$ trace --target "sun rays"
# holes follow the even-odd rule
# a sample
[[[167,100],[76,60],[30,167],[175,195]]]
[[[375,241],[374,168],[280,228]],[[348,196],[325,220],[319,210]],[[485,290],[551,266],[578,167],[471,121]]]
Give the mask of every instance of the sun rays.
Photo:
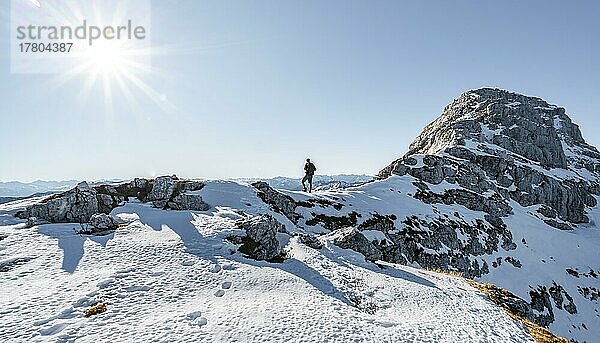
[[[174,114],[178,109],[168,101],[168,97],[153,87],[150,81],[158,76],[165,78],[168,74],[152,66],[152,56],[170,54],[169,47],[152,48],[149,23],[151,14],[149,1],[134,1],[130,2],[120,1],[47,1],[40,7],[40,2],[32,0],[35,6],[40,8],[32,11],[22,11],[17,13],[19,19],[25,22],[35,23],[42,19],[55,25],[75,27],[84,23],[107,29],[102,32],[103,36],[91,42],[76,39],[73,51],[67,53],[43,56],[38,56],[58,71],[48,82],[49,89],[58,89],[69,83],[80,83],[80,97],[84,102],[92,98],[102,98],[106,112],[112,112],[116,110],[113,106],[118,98],[122,98],[131,110],[135,110],[139,103],[152,103],[168,114]],[[124,30],[123,35],[129,33],[129,37],[116,39],[117,30],[123,23],[131,25],[132,21],[145,24],[144,31],[147,35],[144,40],[131,39],[131,33]],[[140,4],[145,5],[142,9],[138,8]]]

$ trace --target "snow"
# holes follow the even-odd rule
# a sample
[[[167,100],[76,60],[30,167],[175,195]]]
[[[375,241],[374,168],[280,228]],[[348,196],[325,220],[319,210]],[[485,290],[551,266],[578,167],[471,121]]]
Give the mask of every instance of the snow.
[[[521,297],[528,298],[529,289],[523,286],[522,273],[530,271],[527,275],[527,283],[534,285],[547,285],[553,282],[562,285],[565,289],[574,299],[577,305],[577,314],[569,315],[565,311],[554,309],[554,313],[557,319],[550,327],[554,332],[568,333],[579,331],[581,341],[593,342],[598,335],[598,326],[588,325],[588,330],[582,328],[581,323],[590,323],[599,322],[595,303],[587,300],[578,292],[578,287],[598,287],[598,281],[593,278],[574,278],[564,271],[569,268],[587,271],[591,268],[598,270],[597,261],[600,261],[600,234],[595,226],[588,228],[581,228],[574,231],[562,231],[544,226],[540,220],[528,214],[528,208],[524,208],[512,201],[511,205],[515,213],[504,221],[512,229],[514,241],[519,242],[524,238],[527,244],[518,244],[518,249],[510,255],[522,262],[522,268],[515,268],[508,264],[504,264],[484,278],[487,281],[501,285]],[[593,219],[600,214],[600,210],[597,206],[590,215]],[[547,262],[541,264],[541,259]]]
[[[423,159],[425,155],[419,154],[411,155],[411,157],[415,159],[418,162],[414,165],[410,167],[415,168],[417,168],[415,169],[422,168],[425,166]]]
[[[483,138],[484,138],[486,142],[492,143],[493,141],[494,136],[499,135],[502,130],[502,128],[498,128],[495,130],[491,130],[487,125],[481,124],[480,123],[482,139]]]
[[[386,236],[382,231],[374,230],[364,230],[360,232],[370,241],[377,241],[379,242],[384,241],[388,242],[388,240]]]
[[[476,258],[480,265],[484,260],[490,267],[490,273],[483,276],[480,281],[489,282],[509,290],[524,299],[530,300],[530,291],[541,285],[547,288],[555,282],[564,287],[565,291],[574,299],[578,314],[569,314],[563,309],[554,308],[555,321],[550,327],[554,332],[563,336],[576,337],[580,341],[593,342],[600,334],[600,326],[594,324],[600,320],[598,302],[585,299],[579,290],[582,286],[600,289],[600,280],[592,277],[573,277],[567,273],[566,268],[586,272],[591,269],[600,271],[600,231],[597,226],[600,221],[600,204],[586,212],[592,221],[588,224],[579,225],[572,231],[563,231],[546,225],[536,212],[538,205],[525,208],[511,200],[510,205],[513,209],[513,214],[503,219],[511,232],[518,249],[509,251],[500,248],[497,252]],[[412,184],[415,180],[412,176],[404,175],[370,183],[363,186],[336,192],[319,192],[315,197],[335,198],[346,206],[340,211],[333,209],[319,209],[319,213],[341,216],[351,211],[362,213],[378,213],[382,215],[393,214],[397,216],[396,225],[402,228],[402,221],[408,216],[417,216],[421,218],[437,218],[439,213],[451,214],[459,212],[458,220],[475,226],[475,220],[483,217],[482,212],[473,211],[457,204],[449,205],[442,204],[428,205],[413,198],[417,188]],[[433,191],[439,193],[457,186],[444,181],[437,185],[427,185]],[[570,172],[560,169],[546,170],[560,180],[575,175]],[[291,192],[286,193],[298,200],[305,200],[307,195]],[[505,261],[508,256],[521,263],[521,267],[516,267]],[[448,252],[447,246],[441,249],[424,251],[434,254]],[[498,267],[493,269],[492,264],[499,257],[504,262]],[[463,240],[468,237],[457,231],[458,237]],[[478,239],[483,242],[487,238],[482,235]],[[311,212],[310,208],[303,213],[307,215]],[[373,233],[367,232],[370,240]],[[508,190],[515,190],[513,185]]]
[[[213,207],[207,212],[163,211],[138,202],[130,202],[112,212],[130,223],[111,235],[99,237],[79,236],[72,230],[77,224],[56,224],[25,228],[14,217],[12,223],[3,222],[0,232],[9,236],[0,241],[0,260],[27,256],[30,260],[2,273],[0,280],[0,340],[19,342],[55,341],[60,342],[141,342],[145,341],[244,342],[386,341],[403,342],[534,342],[522,326],[460,278],[387,263],[376,266],[355,252],[338,248],[328,241],[320,251],[309,248],[291,238],[286,247],[289,259],[279,264],[250,260],[238,253],[224,237],[236,233],[235,221],[244,216],[271,212],[249,187],[235,183],[219,181],[209,183],[200,193]],[[357,204],[384,209],[391,195],[390,186],[409,191],[414,188],[407,179],[394,178],[389,182],[379,182],[341,192],[322,192],[317,196],[329,198],[343,196]],[[86,319],[82,312],[99,302],[107,304],[107,312]],[[406,201],[406,212],[425,209],[415,201]],[[16,210],[17,204],[0,205],[0,213],[5,214]],[[384,233],[366,233],[379,238]],[[290,192],[297,198],[308,195]]]

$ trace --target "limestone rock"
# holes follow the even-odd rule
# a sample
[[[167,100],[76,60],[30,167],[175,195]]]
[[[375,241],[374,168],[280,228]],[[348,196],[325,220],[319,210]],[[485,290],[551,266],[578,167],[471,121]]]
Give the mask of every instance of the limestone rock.
[[[316,236],[309,234],[302,233],[298,235],[298,241],[303,244],[311,248],[319,250],[319,249],[323,248],[323,244]]]
[[[272,206],[275,211],[282,214],[296,224],[300,217],[295,211],[295,210],[298,205],[292,198],[273,189],[270,185],[265,182],[256,182],[251,185],[258,190],[258,196],[266,203]]]
[[[285,226],[269,215],[261,215],[237,223],[237,227],[246,231],[246,237],[243,238],[243,244],[240,248],[240,251],[246,254],[250,257],[259,260],[269,260],[274,258],[281,253],[281,248],[277,237],[277,233],[285,230]]]
[[[341,248],[354,250],[364,255],[367,260],[373,261],[381,259],[382,255],[380,249],[368,240],[360,231],[353,227],[347,227],[349,228],[339,229],[328,235],[328,238],[332,239],[334,244]]]
[[[113,216],[108,215],[103,213],[100,214],[96,214],[91,217],[90,221],[90,225],[97,230],[105,231],[106,230],[116,230],[121,223],[121,220]]]
[[[595,198],[600,192],[598,176],[600,169],[600,152],[585,142],[577,125],[573,124],[563,108],[551,105],[540,99],[496,89],[484,88],[467,92],[445,108],[441,116],[426,127],[410,146],[409,151],[404,157],[395,161],[379,173],[379,179],[395,175],[410,175],[428,184],[439,184],[445,181],[473,192],[455,191],[453,196],[448,190],[445,194],[419,194],[421,199],[428,202],[456,203],[474,210],[488,212],[490,220],[500,223],[500,218],[512,213],[508,204],[512,199],[523,206],[540,205],[544,208],[542,215],[553,214],[548,223],[562,229],[569,228],[569,224],[560,224],[553,216],[572,224],[587,223],[586,207],[595,207],[597,202]],[[574,176],[557,178],[555,172],[546,172],[552,168],[565,170],[557,173]],[[584,178],[581,169],[586,169],[593,177]],[[494,194],[494,198],[484,197],[484,193]]]
[[[206,211],[211,207],[206,203],[205,203],[200,195],[179,194],[168,201],[166,205],[168,209],[179,210]]]
[[[153,184],[152,189],[148,195],[145,200],[148,201],[152,201],[156,207],[163,207],[166,203],[172,196],[175,189],[176,176],[160,176],[155,179]]]
[[[24,212],[18,215],[23,218],[36,218],[36,222],[45,221],[55,223],[66,223],[71,222],[84,223],[89,221],[93,214],[98,213],[99,209],[96,191],[87,184],[87,182],[83,182],[78,184],[75,188],[63,193],[51,196],[40,203],[28,207]]]

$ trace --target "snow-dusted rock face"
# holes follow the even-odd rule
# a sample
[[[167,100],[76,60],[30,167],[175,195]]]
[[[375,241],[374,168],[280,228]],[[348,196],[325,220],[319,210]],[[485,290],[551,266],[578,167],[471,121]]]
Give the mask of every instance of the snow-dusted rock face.
[[[174,210],[184,210],[205,211],[209,209],[209,205],[203,201],[202,197],[198,195],[182,194],[178,194],[171,199],[167,203],[167,207]]]
[[[467,92],[446,108],[441,116],[426,127],[410,146],[408,154],[387,167],[379,174],[380,178],[408,174],[429,184],[451,183],[460,187],[451,194],[447,191],[440,194],[432,193],[425,184],[419,197],[426,202],[457,203],[471,209],[489,213],[489,223],[500,224],[500,218],[511,213],[509,202],[513,200],[524,206],[541,205],[537,212],[545,218],[546,223],[560,229],[572,229],[574,224],[590,222],[585,209],[596,205],[595,196],[600,193],[597,173],[600,169],[600,152],[585,142],[577,125],[571,122],[564,109],[547,103],[539,98],[529,97],[502,90],[486,88]]]
[[[426,127],[410,146],[408,155],[423,154],[436,154],[447,148],[458,146],[469,146],[468,142],[487,143],[497,147],[475,147],[479,150],[485,151],[489,148],[496,150],[495,155],[504,152],[508,155],[518,159],[524,158],[536,162],[545,167],[566,168],[570,164],[578,164],[596,172],[600,166],[597,160],[600,156],[597,150],[585,142],[577,125],[571,122],[564,109],[548,103],[541,99],[522,95],[499,89],[483,88],[465,93],[444,109],[443,114],[437,119]]]
[[[266,203],[273,206],[277,211],[285,216],[292,221],[295,222],[298,220],[298,216],[295,212],[297,205],[295,201],[289,196],[282,194],[271,187],[268,183],[259,181],[252,184],[253,187],[257,189],[259,197]]]
[[[155,178],[151,192],[148,195],[146,199],[148,201],[152,201],[156,207],[164,207],[169,199],[173,193],[175,189],[175,183],[177,179],[175,176],[163,176]]]
[[[328,238],[332,239],[335,245],[345,249],[351,249],[364,255],[367,260],[373,261],[380,260],[382,256],[381,250],[365,237],[358,229],[351,227],[343,229],[339,229],[331,233]]]

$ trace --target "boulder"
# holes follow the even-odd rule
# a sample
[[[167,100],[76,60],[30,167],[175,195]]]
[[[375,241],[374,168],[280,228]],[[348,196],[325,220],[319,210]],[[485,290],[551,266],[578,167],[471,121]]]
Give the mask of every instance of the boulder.
[[[197,191],[202,189],[205,185],[203,182],[194,180],[176,180],[175,183],[175,193],[178,194],[193,191]]]
[[[99,212],[99,206],[97,198],[97,192],[86,183],[88,182],[82,182],[72,189],[66,192],[48,197],[40,203],[28,207],[25,211],[18,214],[20,218],[35,218],[35,222],[68,223],[76,222],[77,223],[83,223],[88,222],[93,215]]]
[[[91,217],[90,221],[90,225],[97,230],[103,231],[108,230],[113,230],[117,229],[122,222],[120,219],[113,216],[102,213],[100,214],[96,214]]]
[[[175,182],[178,178],[175,176],[160,176],[155,179],[151,190],[146,199],[148,201],[162,200],[170,198],[175,188]]]
[[[281,254],[281,247],[277,238],[277,233],[285,230],[285,226],[270,215],[261,215],[237,223],[238,227],[246,232],[246,237],[242,238],[243,244],[239,250],[252,258],[259,260],[270,260]]]
[[[294,200],[294,199],[287,195],[281,193],[272,188],[269,184],[265,182],[260,181],[252,184],[252,186],[258,190],[258,196],[266,203],[272,206],[273,210],[284,215],[293,222],[296,224],[301,216],[294,211],[298,205]]]
[[[139,178],[134,178],[134,180],[130,183],[130,187],[133,188],[140,189],[144,189],[148,188],[149,182],[147,179]]]
[[[108,214],[115,208],[121,205],[126,199],[126,195],[122,194],[118,186],[108,185],[101,185],[93,187],[97,194],[98,205],[100,213],[104,213]]]
[[[177,210],[183,210],[202,211],[206,211],[211,207],[206,203],[205,203],[200,195],[179,194],[168,201],[166,205],[168,209]]]
[[[334,244],[343,249],[351,249],[364,255],[367,260],[372,261],[378,260],[382,258],[382,253],[380,249],[366,238],[360,231],[353,227],[347,227],[349,228],[339,229],[326,236],[332,239]]]
[[[153,184],[152,189],[144,201],[152,201],[155,207],[163,208],[171,197],[175,189],[176,176],[160,176],[155,179]]]
[[[121,184],[115,187],[119,195],[123,196],[127,201],[129,197],[134,197],[142,201],[145,200],[149,193],[151,192],[153,185],[151,181],[147,179],[141,178],[136,178],[130,182]]]
[[[323,244],[316,236],[309,234],[302,233],[298,235],[298,241],[303,244],[311,248],[319,250],[323,247]]]

